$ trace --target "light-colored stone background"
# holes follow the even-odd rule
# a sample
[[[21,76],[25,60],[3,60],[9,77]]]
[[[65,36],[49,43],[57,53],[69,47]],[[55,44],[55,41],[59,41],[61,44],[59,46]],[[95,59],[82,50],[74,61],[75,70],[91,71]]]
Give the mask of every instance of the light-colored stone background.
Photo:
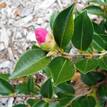
[[[49,21],[51,14],[55,11],[59,10],[59,11],[65,7],[66,7],[71,4],[71,0],[0,0],[0,72],[4,72],[11,71],[16,61],[19,57],[25,50],[31,46],[31,44],[35,43],[34,28],[42,26],[43,27],[49,27]]]

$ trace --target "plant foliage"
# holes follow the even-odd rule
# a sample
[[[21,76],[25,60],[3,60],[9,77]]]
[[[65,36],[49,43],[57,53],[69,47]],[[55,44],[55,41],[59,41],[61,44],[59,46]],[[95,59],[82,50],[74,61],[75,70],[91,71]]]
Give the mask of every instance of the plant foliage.
[[[87,4],[82,10],[78,10],[76,3],[73,4],[67,8],[60,12],[53,15],[50,22],[52,34],[55,40],[56,44],[56,48],[47,52],[43,50],[38,46],[34,45],[20,57],[16,64],[15,68],[11,74],[0,74],[0,96],[4,96],[6,95],[16,97],[20,95],[28,96],[27,101],[23,102],[23,104],[16,104],[12,107],[87,107],[107,107],[107,0],[90,0]],[[95,14],[97,18],[95,21],[91,16]],[[70,51],[65,52],[67,50],[77,50],[73,53]],[[19,82],[18,84],[14,84],[15,80]],[[101,22],[97,21],[101,17]],[[43,80],[42,82],[41,77]]]

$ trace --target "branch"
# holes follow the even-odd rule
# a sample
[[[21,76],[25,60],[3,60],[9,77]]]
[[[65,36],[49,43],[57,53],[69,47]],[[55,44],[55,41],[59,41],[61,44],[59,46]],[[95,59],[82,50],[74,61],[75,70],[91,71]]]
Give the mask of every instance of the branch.
[[[30,99],[28,98],[39,100],[43,100],[49,102],[54,102],[59,101],[58,98],[50,98],[52,99],[41,97],[43,96],[38,96],[26,95],[11,95],[9,96],[0,96],[0,99],[5,98],[23,98]]]
[[[0,96],[0,100],[2,98],[8,98],[17,97],[24,98],[22,97],[29,98],[35,98],[39,100],[43,99],[42,98],[41,96],[37,96],[27,95],[12,95],[8,96]]]
[[[79,56],[83,56],[87,58],[98,57],[102,57],[106,55],[107,55],[107,51],[105,51],[101,53],[91,53],[85,52],[84,54],[84,52],[76,54],[71,55],[71,54],[65,52],[61,52],[61,55],[66,58],[71,59],[74,57]]]

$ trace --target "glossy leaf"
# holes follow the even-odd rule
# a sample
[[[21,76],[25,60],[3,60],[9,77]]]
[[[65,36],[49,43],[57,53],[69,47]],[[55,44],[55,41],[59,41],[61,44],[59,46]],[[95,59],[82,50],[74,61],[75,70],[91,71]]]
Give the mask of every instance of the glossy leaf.
[[[106,31],[105,26],[105,22],[103,22],[99,24],[93,23],[94,27],[94,34],[93,39],[94,43],[93,47],[98,50],[98,48],[96,48],[96,46],[100,48],[99,52],[100,51],[101,51],[105,49],[106,51],[107,47],[107,35],[105,33],[105,29]]]
[[[0,78],[5,80],[8,81],[9,79],[9,74],[0,74]]]
[[[58,107],[66,107],[66,105],[74,98],[71,96],[62,96],[59,100],[59,104],[60,106]]]
[[[31,48],[34,49],[42,50],[37,46],[38,45],[33,44]]]
[[[51,98],[53,94],[53,89],[51,79],[49,79],[42,85],[41,90],[41,95],[46,98]]]
[[[107,49],[107,41],[101,36],[105,36],[103,35],[97,34],[93,36],[94,41],[99,45],[99,47],[103,48],[104,49],[102,50]]]
[[[57,11],[53,13],[50,19],[50,26],[52,30],[53,28],[53,27],[55,20],[59,13],[58,11]]]
[[[85,8],[89,14],[90,13],[96,15],[104,16],[104,12],[99,6],[91,5]]]
[[[73,15],[73,11],[74,5],[71,6],[59,13],[55,20],[53,27],[53,33],[56,41],[59,46],[60,47],[64,49],[65,49],[65,48],[70,41],[74,31],[74,26]]]
[[[100,85],[98,89],[98,93],[99,97],[100,97],[104,98],[107,97],[107,85],[103,84],[101,85]]]
[[[27,84],[28,82],[28,89],[29,93],[31,93],[35,92],[35,81],[33,77],[31,75],[28,79]]]
[[[99,72],[90,72],[86,74],[81,74],[81,78],[83,82],[89,86],[95,85],[99,82],[103,81],[105,78],[104,74]]]
[[[101,5],[103,5],[107,3],[107,0],[94,0],[91,2],[97,3]]]
[[[69,80],[70,80],[73,75],[75,71],[75,69],[73,63],[69,60],[62,57],[55,57],[57,58],[53,59],[49,66],[51,70],[52,75],[54,82],[55,85],[57,85]]]
[[[18,93],[29,94],[36,93],[37,89],[36,91],[35,83],[34,79],[31,77],[29,77],[28,80],[27,80],[20,84],[16,85],[16,92]]]
[[[50,58],[46,57],[44,52],[42,50],[38,49],[31,49],[28,51],[24,54],[23,54],[17,63],[15,68],[14,71],[10,77],[10,79],[12,79],[19,78],[19,77],[31,75],[42,69],[49,64],[50,60]]]
[[[76,63],[77,70],[78,69],[81,73],[85,73],[84,74],[93,70],[98,66],[98,61],[95,59],[82,59],[80,60]]]
[[[16,105],[12,106],[14,107],[29,107],[27,105],[23,104],[18,104]]]
[[[16,93],[20,93],[19,94],[23,93],[24,94],[28,94],[29,93],[28,88],[28,84],[25,82],[17,85],[16,86]]]
[[[59,85],[56,87],[56,95],[57,93],[58,97],[61,97],[59,98],[66,96],[64,97],[69,96],[73,96],[75,92],[75,91],[72,85],[71,84],[63,83]]]
[[[40,100],[34,99],[29,99],[27,100],[27,104],[28,104],[32,107],[33,105],[39,101]]]
[[[62,107],[65,106],[68,102],[72,101],[71,100],[74,96],[75,91],[71,84],[65,83],[61,83],[63,84],[58,85],[55,90],[57,97],[58,95],[59,104],[60,106],[58,107]]]
[[[97,42],[93,40],[91,46],[90,46],[93,50],[92,49],[91,53],[94,49],[96,52],[100,52],[104,50]]]
[[[11,84],[5,80],[0,78],[0,94],[3,95],[8,95],[14,93],[14,90]]]
[[[98,99],[99,101],[102,106],[100,107],[105,107],[105,106],[107,99],[107,84],[101,84],[98,88],[96,93],[98,97]]]
[[[75,27],[74,30],[74,34],[72,38],[73,45],[78,49],[82,50],[86,50],[90,45],[92,41],[93,33],[93,26],[88,16],[86,11],[83,12],[77,16],[75,20],[75,25],[74,23]]]
[[[77,99],[72,102],[72,107],[87,107],[85,106],[90,107],[95,107],[96,103],[95,99],[91,96],[83,96]]]
[[[47,103],[43,101],[39,101],[35,103],[32,107],[48,107]]]
[[[107,55],[105,56],[103,56],[103,57],[99,59],[99,66],[103,69],[107,70]]]
[[[105,34],[105,29],[106,31],[105,26],[105,22],[102,21],[100,24],[98,24],[94,22],[93,21],[94,32],[98,34]]]
[[[49,67],[48,66],[43,69],[43,74],[44,72],[49,79],[51,76],[51,71]]]

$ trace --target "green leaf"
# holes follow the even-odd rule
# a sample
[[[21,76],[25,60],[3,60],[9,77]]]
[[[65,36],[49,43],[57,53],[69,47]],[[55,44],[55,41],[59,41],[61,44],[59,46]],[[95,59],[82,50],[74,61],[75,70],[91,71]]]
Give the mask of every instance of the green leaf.
[[[48,107],[47,103],[43,101],[39,101],[35,103],[32,107]]]
[[[96,103],[95,99],[91,96],[83,96],[77,99],[72,102],[72,107],[87,107],[85,106],[90,107],[95,107]]]
[[[51,98],[53,94],[53,89],[51,79],[49,79],[42,85],[41,90],[42,91],[40,91],[42,96],[46,98]]]
[[[28,50],[25,54],[23,54],[17,63],[14,71],[10,77],[10,79],[12,79],[19,78],[19,77],[31,75],[42,69],[48,65],[50,61],[50,58],[46,57],[44,52],[42,50],[38,49],[32,49]]]
[[[81,74],[81,78],[83,82],[89,86],[91,86],[95,85],[99,82],[103,81],[105,78],[104,74],[100,72],[90,72],[86,74]]]
[[[68,103],[70,100],[71,102],[71,100],[74,96],[75,91],[71,84],[65,83],[61,83],[63,84],[58,85],[55,90],[56,94],[58,97],[59,102],[60,106],[61,107],[62,107]]]
[[[96,69],[97,65],[98,67],[98,61],[97,60],[92,58],[93,59],[82,59],[78,61],[77,60],[76,66],[78,70],[82,73],[84,73],[84,74],[93,70]]]
[[[98,99],[100,103],[102,106],[103,107],[105,107],[105,104],[107,100],[107,84],[101,84],[98,88],[97,92],[96,92],[98,96],[99,99]]]
[[[89,0],[92,2],[97,4],[98,5],[104,5],[107,1],[105,0]]]
[[[11,84],[5,80],[0,78],[0,94],[3,95],[8,95],[14,93],[14,90]]]
[[[35,82],[33,78],[34,77],[29,77],[28,80],[27,80],[20,84],[16,85],[16,92],[18,93],[29,94],[36,93],[36,91],[37,91],[35,86]]]
[[[69,53],[72,47],[73,46],[71,40],[66,47],[64,51],[68,53]]]
[[[29,107],[27,105],[23,104],[18,104],[16,105],[12,106],[14,107]]]
[[[59,85],[56,87],[56,93],[58,96],[59,97],[69,96],[73,96],[75,92],[75,91],[72,85],[71,84],[63,83]]]
[[[104,40],[106,39],[102,37],[105,35],[98,34],[95,34],[93,37],[94,43],[95,41],[97,45],[98,43],[99,47],[103,48],[103,51],[105,49],[106,51],[107,47],[107,40]],[[106,37],[106,35],[104,36]]]
[[[43,69],[43,73],[45,73],[45,74],[49,79],[51,76],[51,71],[49,67],[48,66]]]
[[[107,55],[103,56],[103,57],[99,59],[99,67],[103,69],[107,70]]]
[[[99,44],[100,43],[98,43],[94,40],[93,40],[91,45],[90,48],[94,49],[90,52],[94,51],[97,52],[100,52],[104,50]]]
[[[54,25],[55,20],[59,13],[58,11],[57,11],[53,13],[50,19],[50,26],[52,30]]]
[[[9,79],[9,74],[0,74],[0,78],[5,80],[8,81]]]
[[[98,92],[99,97],[106,98],[107,96],[107,85],[105,84],[101,84],[99,87],[97,92]]]
[[[26,82],[16,85],[16,93],[18,93],[21,94],[19,93],[28,94],[29,93],[28,88],[28,84]]]
[[[94,22],[93,21],[94,32],[98,34],[105,34],[105,29],[106,31],[105,27],[105,23],[107,22],[103,21],[99,24],[98,24]]]
[[[72,96],[64,96],[59,99],[59,104],[60,106],[58,107],[67,107],[65,105],[69,103],[73,98]]]
[[[75,20],[75,25],[74,23],[75,27],[74,30],[74,34],[72,38],[72,42],[74,46],[78,49],[82,50],[86,50],[90,45],[92,41],[93,33],[93,26],[89,17],[88,16],[86,11],[83,12],[77,16]]]
[[[73,15],[73,11],[74,5],[71,6],[59,13],[55,20],[53,27],[53,33],[56,41],[59,46],[60,47],[64,49],[65,49],[65,48],[70,41],[74,31],[74,26]]]
[[[27,105],[28,103],[31,107],[37,102],[39,101],[36,99],[28,99],[27,101]]]
[[[28,83],[27,81],[28,85],[28,91],[31,93],[35,92],[35,81],[33,77],[31,75],[28,79]]]
[[[54,82],[55,85],[57,85],[69,80],[70,80],[73,75],[75,71],[74,64],[69,60],[62,57],[55,57],[57,58],[53,59],[49,66],[51,70],[52,75]]]
[[[28,91],[27,83],[24,82],[24,83],[16,85],[16,93],[21,93],[26,94],[30,93]]]
[[[39,47],[35,44],[33,44],[31,48],[34,49],[42,50],[39,48],[41,47]]]
[[[105,33],[106,28],[105,27],[105,22],[103,22],[99,24],[93,23],[94,27],[94,31],[93,40],[94,42],[93,47],[98,50],[98,48],[95,48],[97,47],[95,46],[100,47],[101,50],[101,51],[105,49],[106,51],[107,47],[107,35]],[[99,50],[99,51],[100,51],[100,50]]]
[[[85,8],[87,11],[89,13],[100,16],[104,16],[104,12],[99,6],[91,5]]]

